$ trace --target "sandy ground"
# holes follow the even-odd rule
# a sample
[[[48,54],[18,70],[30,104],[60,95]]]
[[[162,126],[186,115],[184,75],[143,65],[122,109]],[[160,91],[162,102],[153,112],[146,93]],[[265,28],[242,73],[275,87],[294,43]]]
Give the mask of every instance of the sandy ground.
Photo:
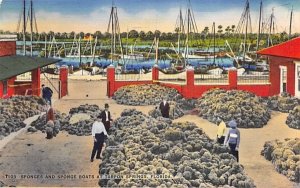
[[[98,166],[101,161],[94,161],[92,164],[89,160],[92,147],[92,140],[90,136],[85,136],[79,137],[60,132],[57,137],[51,140],[45,139],[45,135],[40,132],[34,133],[30,133],[23,131],[5,146],[0,152],[0,174],[1,180],[8,185],[32,187],[33,186],[59,186],[70,187],[74,186],[81,187],[96,187],[98,182]],[[241,129],[240,162],[244,167],[247,174],[253,179],[258,188],[285,188],[300,187],[300,185],[289,181],[286,177],[277,173],[270,162],[265,160],[260,154],[264,143],[269,140],[299,137],[300,131],[288,128],[285,124],[287,114],[277,112],[273,112],[272,117],[266,127],[259,129]],[[106,97],[106,81],[81,80],[70,80],[69,87],[69,95],[60,100],[56,100],[54,104],[54,108],[67,114],[70,108],[79,106],[81,104],[96,104],[103,108],[105,103],[109,103],[113,118],[117,118],[124,109],[129,108],[133,108],[132,106],[118,105],[112,100]],[[175,121],[186,121],[195,122],[199,127],[203,128],[207,135],[214,139],[217,130],[217,126],[195,115],[187,115]],[[135,108],[147,114],[150,109],[154,106],[140,106]],[[42,175],[44,176],[35,178],[29,177],[21,178],[22,173],[24,175]],[[58,179],[58,175],[76,175],[76,178],[64,177]],[[45,178],[46,174],[51,175],[56,175],[54,179]],[[14,177],[5,177],[5,174],[16,175],[16,179],[11,179]],[[90,175],[89,178],[78,177],[80,175]]]

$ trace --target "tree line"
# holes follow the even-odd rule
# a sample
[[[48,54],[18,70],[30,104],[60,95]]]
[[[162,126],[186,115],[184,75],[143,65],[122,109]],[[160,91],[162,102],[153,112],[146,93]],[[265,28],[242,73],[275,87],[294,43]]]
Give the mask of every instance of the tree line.
[[[51,38],[55,37],[56,40],[73,40],[76,36],[77,40],[79,37],[83,39],[88,36],[96,37],[100,40],[108,41],[111,37],[111,33],[107,32],[95,31],[97,32],[91,33],[79,32],[77,33],[73,31],[71,32],[58,32],[50,31],[48,32],[33,33],[33,40],[35,41],[40,40],[44,41],[47,37],[48,42]],[[242,34],[235,33],[236,26],[234,25],[228,26],[224,29],[222,25],[217,25],[215,34],[212,33],[210,27],[204,27],[202,31],[198,33],[190,33],[190,38],[201,41],[205,41],[210,40],[215,36],[216,39],[220,41],[228,40],[232,41],[239,38],[242,38]],[[120,35],[123,41],[127,39],[125,38],[134,39],[130,41],[138,40],[139,42],[146,41],[152,41],[155,37],[159,37],[161,41],[169,41],[176,42],[178,38],[178,29],[173,32],[162,32],[158,30],[152,31],[143,31],[131,30],[128,32],[121,32]],[[288,35],[285,31],[280,33],[274,34],[272,37],[273,43],[279,43],[288,40]],[[0,34],[17,34],[18,40],[22,40],[23,36],[22,32],[16,33],[18,32],[13,32],[0,30]],[[257,38],[257,34],[253,33],[249,33],[248,38],[249,42],[255,42],[256,38]],[[30,33],[26,31],[26,40],[30,40]],[[262,34],[262,38],[267,38],[268,34],[264,33],[266,34]],[[299,33],[294,33],[292,38],[299,36]],[[186,34],[182,34],[181,39],[185,40]]]
[[[107,39],[111,38],[111,33],[107,32],[95,31],[97,32],[92,33],[86,32],[88,33],[80,32],[77,33],[73,31],[68,33],[69,32],[57,32],[51,31],[47,32],[33,33],[34,40],[38,39],[43,40],[47,37],[51,36],[51,37],[55,36],[55,39],[74,39],[74,37],[79,38],[79,37],[83,38],[86,36],[90,36],[96,37],[99,39]],[[175,32],[162,32],[158,30],[152,31],[142,31],[132,30],[128,32],[121,32],[120,34],[121,38],[138,38],[141,40],[152,40],[156,37],[160,37],[160,40],[177,40],[178,36],[178,31],[177,33],[175,28]],[[219,38],[223,38],[230,35],[234,33],[235,25],[229,26],[226,27],[224,31],[223,30],[223,26],[219,25],[216,33]],[[193,37],[197,39],[207,39],[205,38],[210,37],[213,35],[210,31],[209,27],[204,27],[204,28],[201,32],[197,33],[193,33]],[[19,40],[21,40],[23,35],[22,32],[16,33],[18,32],[13,32],[0,30],[0,34],[15,34],[17,35]],[[30,39],[30,33],[26,31],[26,38]]]

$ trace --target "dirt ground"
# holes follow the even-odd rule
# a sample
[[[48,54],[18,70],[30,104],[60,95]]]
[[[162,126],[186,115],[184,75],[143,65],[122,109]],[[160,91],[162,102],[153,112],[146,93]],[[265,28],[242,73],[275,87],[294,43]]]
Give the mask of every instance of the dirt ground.
[[[1,181],[8,185],[31,187],[35,186],[94,187],[98,187],[98,173],[100,161],[94,161],[92,164],[89,160],[93,142],[91,136],[74,136],[61,132],[53,139],[49,140],[45,139],[45,135],[40,132],[32,133],[25,131],[18,135],[0,151],[0,173]],[[258,129],[241,129],[240,162],[244,167],[246,172],[254,181],[258,188],[285,188],[300,187],[300,185],[289,181],[286,177],[276,172],[272,164],[260,155],[264,143],[269,140],[300,137],[300,130],[290,129],[285,123],[287,114],[276,112],[272,112],[272,118],[265,127]],[[69,95],[60,100],[54,101],[54,108],[67,114],[70,108],[79,106],[81,104],[96,104],[103,108],[105,103],[109,103],[113,119],[117,118],[124,109],[129,108],[133,108],[132,106],[118,105],[112,100],[106,97],[106,81],[94,81],[72,80],[69,84]],[[189,121],[195,123],[204,130],[209,137],[215,138],[217,126],[195,115],[187,115],[174,121]],[[140,106],[135,108],[147,114],[150,109],[154,106]],[[47,175],[55,175],[53,180],[45,175]],[[36,177],[33,175],[43,175],[43,177]]]

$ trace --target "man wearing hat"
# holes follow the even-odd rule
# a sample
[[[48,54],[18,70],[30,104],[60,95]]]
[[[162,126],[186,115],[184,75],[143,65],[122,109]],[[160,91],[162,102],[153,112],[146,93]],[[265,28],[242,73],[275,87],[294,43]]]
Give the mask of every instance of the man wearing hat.
[[[159,108],[161,112],[162,116],[162,117],[167,118],[169,118],[169,114],[170,108],[169,103],[167,101],[167,97],[165,97],[161,103],[160,102]]]
[[[91,162],[93,162],[96,153],[96,159],[100,159],[103,157],[100,157],[100,156],[104,142],[105,139],[108,135],[102,122],[101,121],[101,116],[98,116],[96,121],[93,123],[92,130],[92,134],[94,142],[94,144],[91,156]]]
[[[107,132],[108,132],[110,128],[110,124],[112,120],[110,112],[108,109],[109,109],[109,106],[106,102],[105,106],[105,110],[101,112],[100,117],[101,115],[102,122],[104,125]]]
[[[240,132],[237,128],[237,124],[235,120],[231,120],[228,124],[230,126],[230,130],[229,130],[224,142],[224,146],[225,145],[230,147],[231,154],[235,156],[237,160],[238,163],[239,161],[239,151],[240,136]]]

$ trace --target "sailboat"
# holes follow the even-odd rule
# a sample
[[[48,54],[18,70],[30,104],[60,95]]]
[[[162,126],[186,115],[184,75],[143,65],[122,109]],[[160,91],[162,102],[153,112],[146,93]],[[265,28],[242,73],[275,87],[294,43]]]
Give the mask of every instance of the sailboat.
[[[130,60],[141,61],[145,59],[143,55],[143,54],[138,53],[134,52],[134,49],[136,45],[136,40],[133,46],[132,44],[130,47],[130,53],[128,53],[128,48],[126,48],[126,54],[125,54],[119,58],[122,58],[126,60]],[[128,40],[128,31],[127,33],[127,42]]]
[[[184,52],[181,53],[181,54],[187,61],[190,59],[212,59],[216,57],[217,56],[213,54],[213,55],[206,53],[205,54],[201,53],[195,53],[195,51],[190,51],[189,48],[189,41],[193,38],[192,34],[194,33],[198,33],[197,25],[195,19],[192,7],[190,0],[188,4],[185,23],[187,24],[186,31],[186,40],[185,44],[186,46]]]
[[[111,10],[108,27],[107,32],[110,33],[111,33],[111,51],[109,55],[109,57],[111,60],[111,64],[115,64],[114,60],[118,61],[116,65],[117,69],[121,69],[126,70],[126,61],[124,61],[124,57],[122,41],[121,39],[120,32],[119,18],[118,17],[117,8],[114,4],[114,1],[112,4]],[[118,49],[117,42],[119,46],[119,49]],[[121,59],[121,61],[119,61],[117,60]],[[120,51],[120,55],[119,53]]]

